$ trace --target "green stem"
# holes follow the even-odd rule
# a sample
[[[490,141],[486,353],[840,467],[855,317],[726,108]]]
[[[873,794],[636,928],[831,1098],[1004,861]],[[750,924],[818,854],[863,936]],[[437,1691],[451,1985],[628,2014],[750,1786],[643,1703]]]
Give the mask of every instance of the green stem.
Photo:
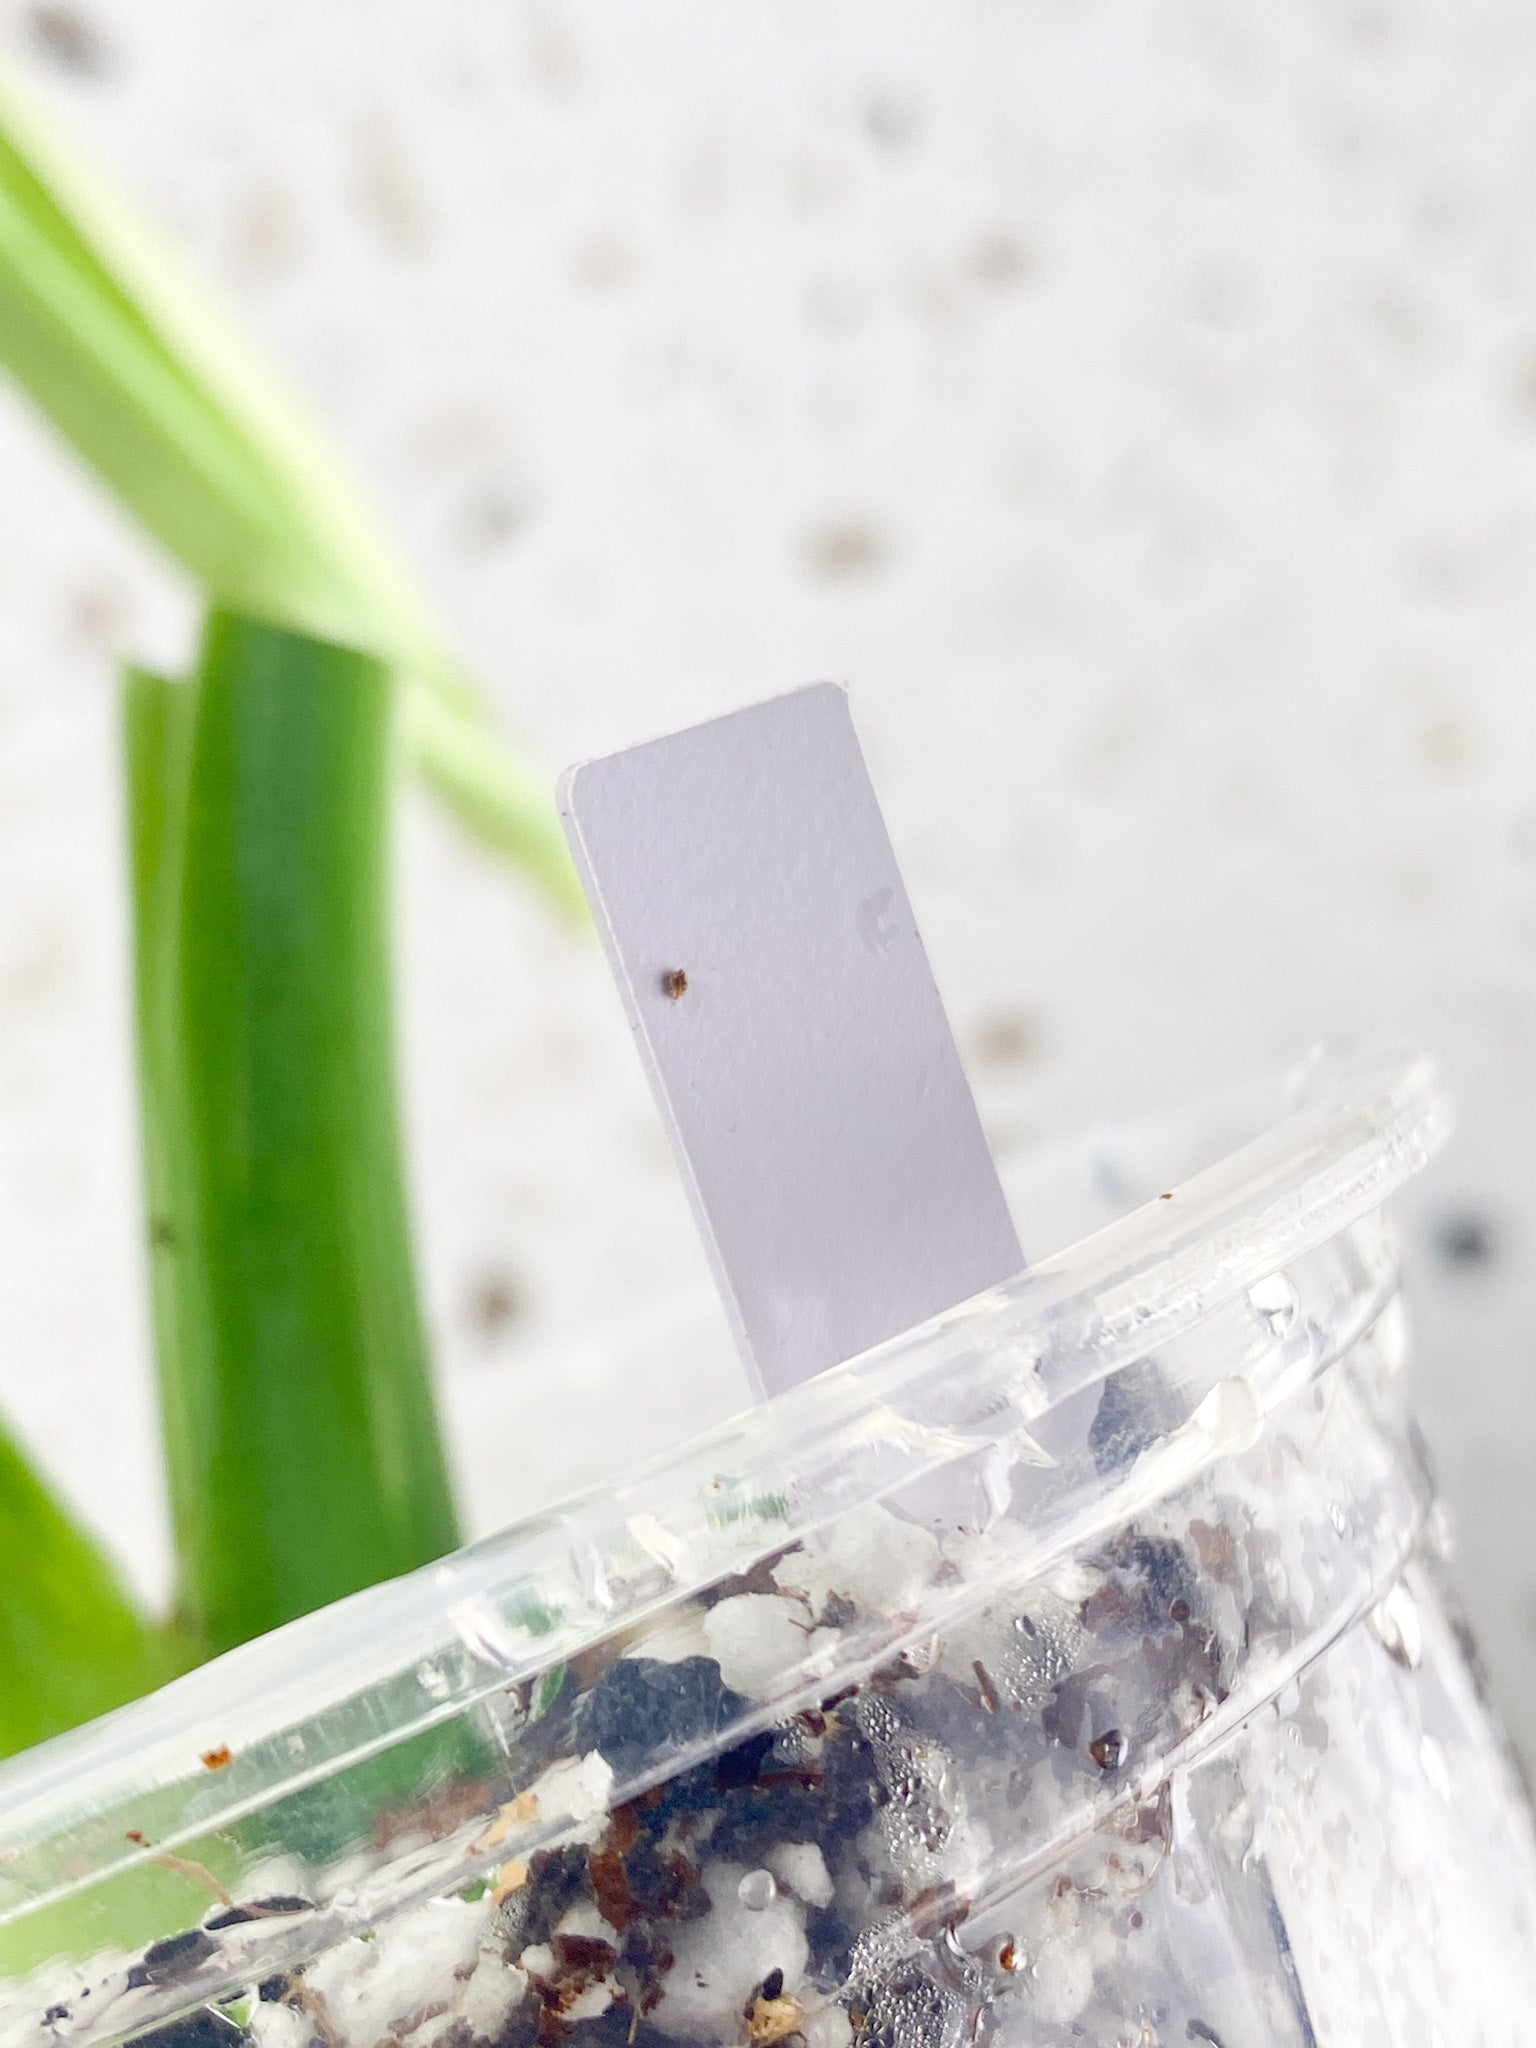
[[[414,1285],[396,1105],[388,955],[387,864],[391,689],[376,659],[231,614],[212,614],[193,686],[138,676],[130,686],[128,716],[147,1193],[160,1269],[156,1300],[182,1616],[207,1654],[452,1548],[457,1536]]]

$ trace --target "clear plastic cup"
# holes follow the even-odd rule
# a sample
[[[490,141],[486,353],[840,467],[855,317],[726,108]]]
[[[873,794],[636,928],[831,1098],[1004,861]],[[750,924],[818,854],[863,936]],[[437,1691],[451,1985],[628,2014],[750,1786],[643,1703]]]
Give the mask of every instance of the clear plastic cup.
[[[433,1567],[296,1624],[0,1771],[0,2045],[12,2048],[154,2039],[168,2048],[607,2048],[803,2042],[810,2048],[958,2048],[963,2041],[1133,2048],[1466,2048],[1530,2042],[1536,2006],[1536,1853],[1528,1815],[1440,1582],[1443,1538],[1421,1447],[1403,1406],[1396,1259],[1378,1207],[1435,1149],[1448,1115],[1428,1063],[1394,1054],[1314,1065],[1279,1116],[1216,1163],[1175,1182],[1170,1145],[1211,1158],[1209,1121],[1129,1149],[1087,1148],[1075,1185],[1131,1212],[1023,1276],[624,1478]]]

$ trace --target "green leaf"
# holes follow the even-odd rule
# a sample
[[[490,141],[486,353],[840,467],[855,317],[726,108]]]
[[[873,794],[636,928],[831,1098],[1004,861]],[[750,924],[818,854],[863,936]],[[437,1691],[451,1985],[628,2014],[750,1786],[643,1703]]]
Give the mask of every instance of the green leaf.
[[[135,675],[127,698],[146,1177],[157,1265],[156,1305],[182,1621],[207,1655],[452,1548],[458,1541],[414,1284],[396,1105],[389,973],[387,866],[391,688],[388,672],[374,657],[223,612],[212,615],[192,685]]]
[[[95,1542],[70,1516],[25,1459],[18,1446],[0,1430],[0,1738],[0,1756],[10,1754],[112,1708],[165,1681],[189,1661],[189,1645],[147,1623]],[[154,893],[139,879],[162,866],[164,839],[156,821],[154,830],[136,831],[133,851],[136,896]],[[145,694],[153,678],[136,685],[135,754],[169,739],[145,714],[163,705]],[[142,814],[148,827],[155,816],[147,807]]]
[[[176,1000],[177,931],[196,692],[192,686],[132,666],[125,671],[123,706],[144,1215],[152,1324],[164,1445],[178,1558],[196,1553],[200,1519],[192,1492],[200,1467],[196,1418],[199,1408],[197,1372],[206,1372],[212,1343],[201,1292],[180,1286],[193,1222],[187,1207],[194,1163]]]
[[[150,533],[202,584],[213,602],[388,657],[432,706],[413,749],[426,774],[488,845],[524,864],[568,901],[573,886],[549,788],[498,741],[474,692],[452,659],[431,609],[349,473],[304,408],[171,251],[63,137],[40,106],[0,70],[0,358],[51,422]]]
[[[428,611],[363,500],[298,405],[194,279],[11,79],[0,76],[0,352],[40,406],[133,512],[218,600],[336,637],[351,635],[398,657],[441,665],[444,652]]]
[[[0,1431],[0,1756],[8,1755],[114,1707],[166,1680],[180,1664],[174,1644],[146,1623],[97,1544],[77,1526],[30,1466],[13,1440]]]
[[[543,774],[503,747],[485,744],[485,733],[472,717],[441,697],[419,689],[402,694],[400,739],[424,778],[483,844],[542,882],[554,906],[573,924],[584,925],[590,913]]]

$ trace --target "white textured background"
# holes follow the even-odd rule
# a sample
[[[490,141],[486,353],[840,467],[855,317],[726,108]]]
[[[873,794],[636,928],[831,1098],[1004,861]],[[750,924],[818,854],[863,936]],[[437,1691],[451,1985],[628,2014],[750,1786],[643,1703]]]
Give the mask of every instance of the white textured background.
[[[1263,11],[1212,0],[533,5],[507,0],[0,0],[0,40],[240,307],[321,408],[390,509],[513,728],[553,767],[823,674],[845,679],[998,1151],[1294,1057],[1321,1033],[1411,1033],[1441,1053],[1465,1108],[1456,1150],[1404,1204],[1423,1407],[1462,1532],[1462,1578],[1509,1716],[1536,1758],[1536,58],[1536,13],[1516,0],[1315,0]],[[187,598],[9,396],[0,393],[0,1401],[151,1589],[165,1583],[137,1239],[112,658],[182,657]],[[627,1448],[587,1364],[562,1380],[549,1362],[579,1333],[699,1281],[700,1260],[602,964],[414,799],[402,831],[403,1007],[422,1249],[435,1338],[480,1522]],[[735,1404],[730,1372],[669,1388],[656,1431]]]

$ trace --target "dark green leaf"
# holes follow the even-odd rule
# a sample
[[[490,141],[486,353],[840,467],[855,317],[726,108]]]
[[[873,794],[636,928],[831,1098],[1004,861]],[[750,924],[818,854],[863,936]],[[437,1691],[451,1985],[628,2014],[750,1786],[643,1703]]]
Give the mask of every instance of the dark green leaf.
[[[139,678],[130,697],[130,757],[134,766],[141,1037],[149,1205],[165,1224],[157,1247],[168,1452],[180,1567],[179,1614],[209,1653],[445,1552],[457,1539],[414,1285],[395,1096],[387,910],[387,833],[391,690],[376,659],[230,614],[213,614],[189,696]]]

